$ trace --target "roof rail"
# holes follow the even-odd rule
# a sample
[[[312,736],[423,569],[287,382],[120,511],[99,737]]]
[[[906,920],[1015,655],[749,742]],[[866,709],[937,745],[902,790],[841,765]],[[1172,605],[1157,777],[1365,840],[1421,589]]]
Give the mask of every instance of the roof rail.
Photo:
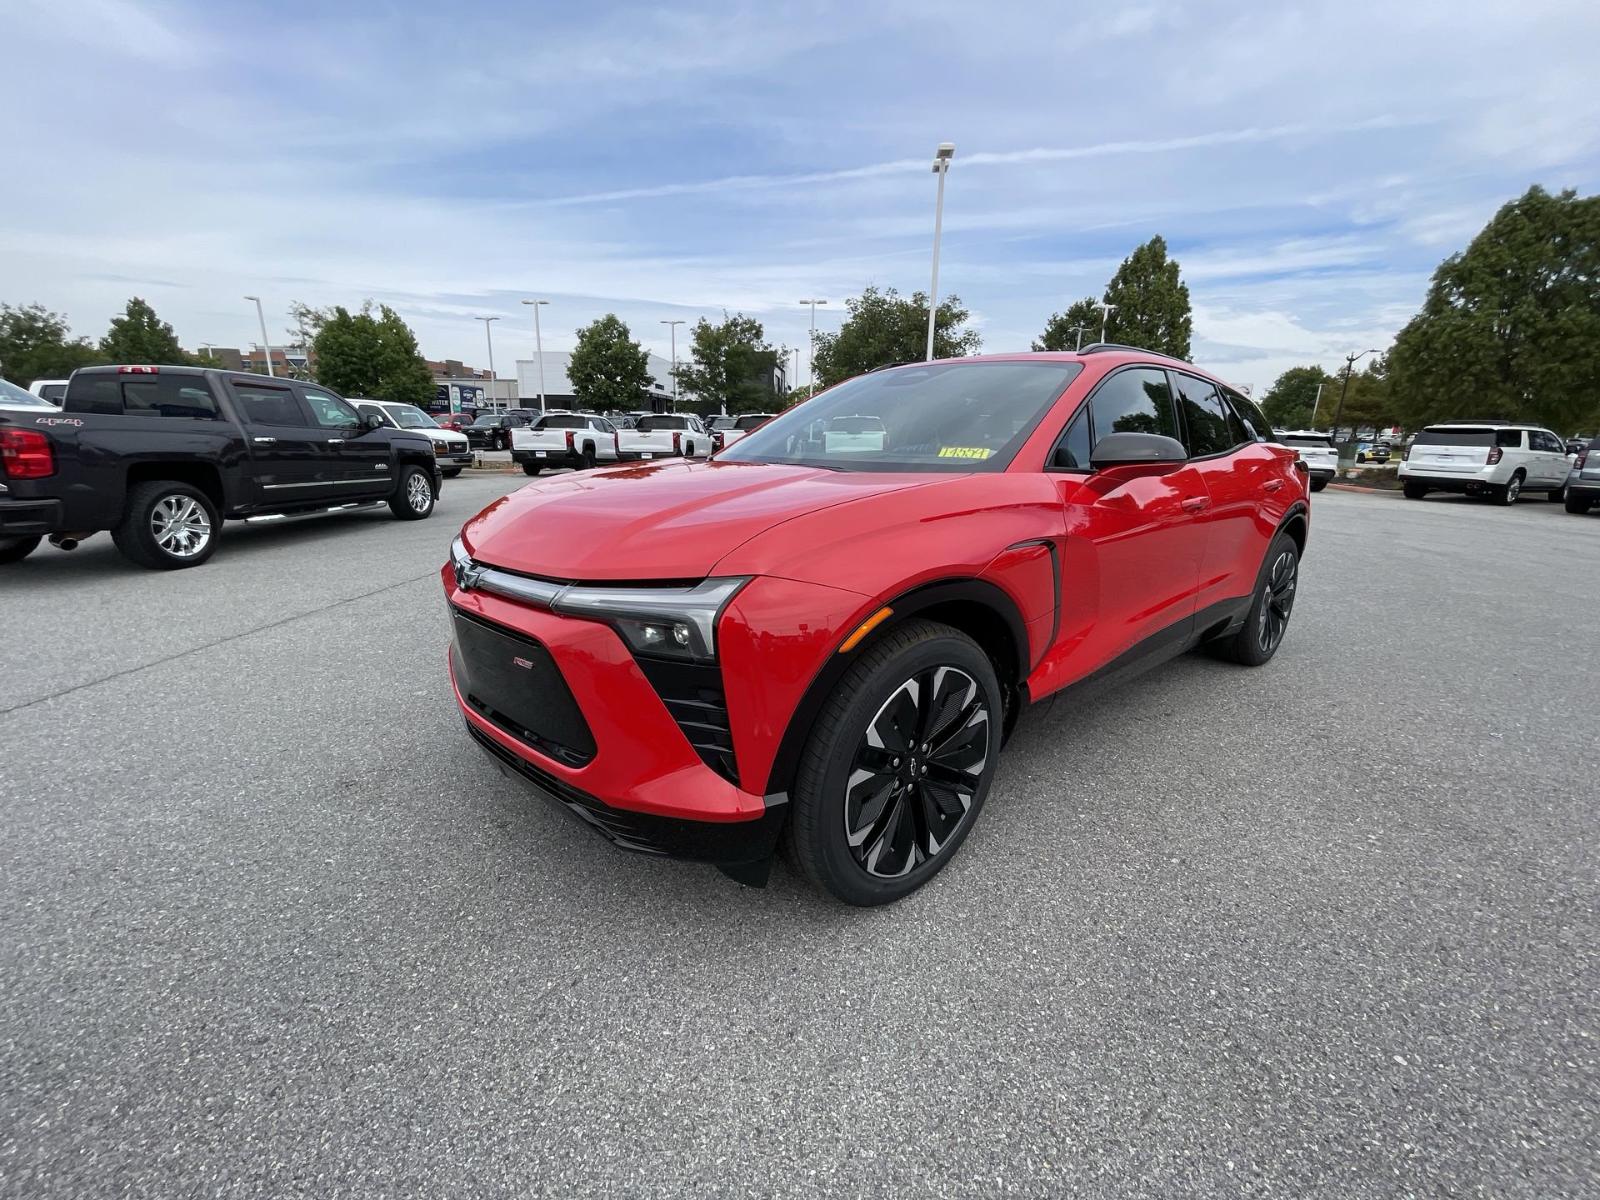
[[[1086,354],[1101,352],[1128,351],[1155,355],[1179,361],[1172,355],[1142,347],[1128,344],[1105,342],[1096,342],[1082,347],[1077,353]]]

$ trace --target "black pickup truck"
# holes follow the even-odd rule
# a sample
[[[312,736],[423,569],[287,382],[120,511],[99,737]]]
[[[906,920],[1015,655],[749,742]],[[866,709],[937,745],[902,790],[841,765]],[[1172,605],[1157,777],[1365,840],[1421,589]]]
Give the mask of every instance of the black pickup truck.
[[[322,386],[252,374],[186,367],[114,366],[79,369],[72,376],[60,410],[0,409],[0,564],[21,561],[45,538],[68,550],[96,531],[109,530],[118,550],[140,566],[171,569],[199,565],[212,555],[222,520],[302,513],[352,505],[386,503],[401,520],[429,517],[442,484],[432,442],[423,434],[387,427]]]

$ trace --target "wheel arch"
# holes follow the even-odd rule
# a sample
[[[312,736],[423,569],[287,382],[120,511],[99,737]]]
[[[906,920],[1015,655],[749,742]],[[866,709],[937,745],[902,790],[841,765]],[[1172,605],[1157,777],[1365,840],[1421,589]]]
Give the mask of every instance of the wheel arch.
[[[1286,533],[1295,541],[1298,555],[1304,557],[1309,534],[1309,506],[1303,501],[1295,501],[1278,525],[1274,533],[1274,538],[1280,533]]]
[[[786,726],[767,778],[766,794],[790,793],[807,737],[823,705],[861,653],[910,619],[933,620],[959,630],[977,642],[994,664],[1005,704],[1004,735],[1008,736],[1025,701],[1029,646],[1025,623],[1014,601],[998,585],[976,578],[955,578],[918,585],[887,599],[882,607],[892,608],[892,615],[846,654],[835,645],[823,665],[802,696]],[[844,631],[840,641],[847,640],[853,630]]]
[[[127,503],[126,498],[139,484],[169,481],[189,485],[204,493],[216,510],[219,517],[225,517],[231,508],[224,486],[220,470],[213,464],[197,461],[143,461],[130,464],[125,482],[124,509]]]

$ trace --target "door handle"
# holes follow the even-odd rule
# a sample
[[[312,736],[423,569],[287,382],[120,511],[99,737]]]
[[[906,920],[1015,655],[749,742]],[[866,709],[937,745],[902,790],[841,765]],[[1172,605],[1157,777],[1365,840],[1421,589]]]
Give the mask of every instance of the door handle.
[[[278,439],[268,436],[257,436],[252,439],[255,444],[269,445],[276,444]]]
[[[1196,513],[1203,510],[1208,506],[1209,502],[1208,498],[1202,497],[1194,497],[1181,501],[1181,506],[1184,511],[1192,513]]]
[[[1275,492],[1281,489],[1284,482],[1280,479],[1267,480],[1263,486],[1265,491],[1270,492]]]
[[[334,445],[344,444],[345,439],[341,438],[327,438],[327,444]]]

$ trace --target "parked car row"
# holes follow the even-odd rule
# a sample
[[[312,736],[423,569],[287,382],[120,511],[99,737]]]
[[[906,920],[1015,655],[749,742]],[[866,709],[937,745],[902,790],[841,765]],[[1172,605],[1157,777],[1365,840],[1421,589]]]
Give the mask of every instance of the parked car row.
[[[1436,491],[1485,496],[1502,505],[1513,504],[1525,490],[1544,492],[1551,501],[1561,501],[1573,466],[1564,442],[1551,431],[1539,426],[1506,422],[1453,422],[1427,426],[1416,434],[1404,452],[1398,471],[1406,498],[1419,500]]]

